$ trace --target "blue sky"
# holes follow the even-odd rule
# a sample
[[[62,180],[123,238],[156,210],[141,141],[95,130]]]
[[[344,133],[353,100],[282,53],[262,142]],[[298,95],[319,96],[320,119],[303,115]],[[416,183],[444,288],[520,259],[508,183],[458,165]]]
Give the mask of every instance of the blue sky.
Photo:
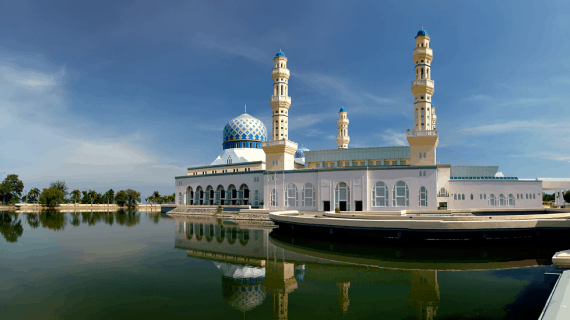
[[[570,177],[570,110],[566,96],[570,90],[570,3],[566,1],[418,1],[346,2],[326,1],[250,2],[66,1],[4,1],[0,15],[0,172],[19,174],[27,187],[43,187],[55,179],[65,180],[70,188],[98,190],[136,188],[146,196],[152,191],[173,192],[174,176],[184,175],[187,166],[209,164],[221,151],[222,129],[227,122],[242,113],[245,103],[249,113],[267,123],[270,119],[270,107],[272,58],[280,48],[286,53],[291,74],[289,91],[291,98],[289,138],[313,150],[336,148],[336,121],[341,105],[348,109],[350,147],[406,145],[405,130],[413,127],[413,98],[409,85],[414,76],[412,54],[416,32],[423,26],[429,33],[433,50],[432,79],[436,81],[433,102],[437,112],[440,137],[437,161],[454,165],[498,165],[505,175],[523,177]]]

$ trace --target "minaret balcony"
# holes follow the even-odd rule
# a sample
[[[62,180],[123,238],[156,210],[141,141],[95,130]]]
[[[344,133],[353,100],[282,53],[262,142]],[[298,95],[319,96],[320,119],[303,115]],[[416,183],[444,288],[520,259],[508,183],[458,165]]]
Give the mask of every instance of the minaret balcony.
[[[423,47],[417,47],[413,50],[414,62],[416,61],[416,58],[423,59],[425,60],[425,58],[430,57],[429,61],[430,60],[432,60],[433,54],[433,52],[431,48]]]
[[[284,77],[289,78],[290,76],[290,70],[286,68],[276,68],[272,69],[272,77]]]
[[[278,103],[279,105],[284,104],[291,104],[291,97],[287,96],[271,96],[270,101],[272,103]]]
[[[437,137],[438,135],[438,130],[410,130],[408,131],[407,132],[407,136],[410,137],[434,137],[434,136]]]
[[[434,88],[434,81],[432,80],[422,79],[424,80],[417,80],[411,81],[411,85],[412,87],[419,86],[425,86],[429,87]]]

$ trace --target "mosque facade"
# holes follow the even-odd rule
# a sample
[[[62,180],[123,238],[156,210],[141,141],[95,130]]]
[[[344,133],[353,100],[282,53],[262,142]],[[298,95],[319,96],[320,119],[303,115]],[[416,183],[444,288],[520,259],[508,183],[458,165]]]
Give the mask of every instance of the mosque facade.
[[[189,167],[186,175],[175,177],[176,204],[181,205],[201,206],[208,205],[248,205],[268,210],[330,211],[338,208],[342,211],[419,211],[445,208],[453,210],[472,209],[542,209],[542,181],[505,177],[498,171],[498,166],[457,166],[437,163],[436,152],[439,141],[436,110],[433,104],[434,82],[431,78],[431,66],[433,58],[429,35],[422,29],[417,33],[413,55],[415,73],[411,85],[414,102],[414,118],[413,129],[408,129],[406,133],[409,146],[350,148],[348,111],[344,107],[339,110],[337,141],[338,149],[313,151],[290,140],[288,136],[288,114],[291,104],[288,88],[290,72],[287,66],[288,60],[281,50],[274,56],[272,73],[273,93],[270,98],[272,118],[270,135],[263,122],[246,113],[229,121],[224,128],[221,154],[209,165]]]

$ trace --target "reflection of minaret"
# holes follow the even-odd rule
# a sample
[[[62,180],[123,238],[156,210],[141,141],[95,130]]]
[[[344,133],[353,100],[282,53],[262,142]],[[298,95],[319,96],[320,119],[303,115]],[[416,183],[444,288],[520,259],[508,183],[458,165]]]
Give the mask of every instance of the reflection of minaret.
[[[432,320],[435,316],[440,301],[439,286],[437,280],[437,271],[413,271],[411,274],[411,289],[408,298],[408,306],[416,308],[416,315],[418,320]]]
[[[277,319],[282,320],[288,318],[288,294],[294,291],[297,287],[297,282],[294,276],[294,264],[281,261],[273,260],[269,259],[266,266],[266,277],[263,285],[272,291],[273,298],[273,306],[272,319]]]
[[[339,290],[339,296],[338,300],[339,308],[341,315],[345,315],[347,313],[349,304],[348,290],[350,286],[350,282],[337,282],[337,286]]]

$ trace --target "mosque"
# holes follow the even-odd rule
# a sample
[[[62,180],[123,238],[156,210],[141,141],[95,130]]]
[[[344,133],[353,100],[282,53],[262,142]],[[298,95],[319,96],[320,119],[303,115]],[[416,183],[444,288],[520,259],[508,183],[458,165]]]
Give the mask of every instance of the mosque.
[[[291,106],[288,85],[290,74],[287,57],[280,50],[274,58],[271,75],[273,82],[273,93],[270,99],[272,117],[270,138],[267,129],[261,121],[245,113],[229,121],[223,131],[222,152],[210,165],[189,167],[186,175],[175,177],[176,204],[193,206],[216,205],[246,205],[267,210],[331,211],[338,207],[341,211],[367,211],[436,210],[443,207],[451,210],[476,209],[525,209],[542,208],[542,181],[504,177],[498,170],[498,166],[456,166],[438,163],[435,156],[440,136],[436,127],[436,109],[433,104],[434,82],[431,78],[431,66],[433,54],[428,33],[422,29],[417,33],[413,55],[415,73],[411,86],[414,102],[414,118],[413,129],[406,132],[408,146],[349,148],[350,139],[348,132],[349,119],[347,109],[341,108],[338,113],[337,149],[312,151],[288,139],[288,112]]]

